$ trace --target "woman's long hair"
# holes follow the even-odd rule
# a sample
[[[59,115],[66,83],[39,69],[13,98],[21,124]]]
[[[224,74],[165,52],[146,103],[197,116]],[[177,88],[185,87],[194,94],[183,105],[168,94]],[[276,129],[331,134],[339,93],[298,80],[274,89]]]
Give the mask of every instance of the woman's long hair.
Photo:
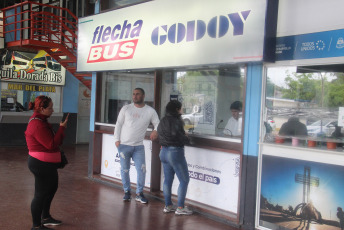
[[[181,117],[181,115],[178,111],[181,109],[182,105],[182,103],[176,100],[173,100],[169,102],[166,106],[166,114],[168,114],[172,116]]]
[[[34,102],[30,102],[28,106],[28,109],[31,110],[33,109],[36,112],[40,112],[41,110],[41,108],[47,108],[52,100],[51,98],[47,96],[42,95],[37,97],[36,98]]]

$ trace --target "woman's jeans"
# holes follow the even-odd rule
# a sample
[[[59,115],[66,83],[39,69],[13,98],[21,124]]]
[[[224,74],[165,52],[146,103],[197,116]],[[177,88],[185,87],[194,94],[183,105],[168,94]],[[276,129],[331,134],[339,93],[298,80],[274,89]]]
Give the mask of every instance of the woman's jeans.
[[[28,161],[28,167],[34,175],[35,179],[35,190],[34,197],[31,203],[31,211],[33,222],[33,226],[36,227],[41,225],[41,219],[45,219],[50,217],[50,209],[51,203],[58,188],[58,178],[57,165],[59,164],[44,162],[40,161],[33,157],[29,156]]]
[[[175,147],[171,146],[169,147],[162,147],[160,154],[160,159],[163,165],[164,175],[163,193],[165,200],[165,206],[172,205],[171,196],[171,191],[175,173],[178,178],[180,183],[178,189],[178,207],[184,207],[185,198],[186,196],[189,179],[188,168],[187,163],[185,158],[184,147]]]
[[[118,146],[119,158],[120,156],[121,171],[121,175],[123,186],[124,192],[128,192],[131,190],[130,187],[130,177],[129,173],[130,169],[130,164],[131,158],[133,159],[137,173],[137,185],[136,194],[143,192],[143,190],[145,183],[146,170],[145,157],[145,152],[144,145],[136,146],[130,146],[121,144]]]

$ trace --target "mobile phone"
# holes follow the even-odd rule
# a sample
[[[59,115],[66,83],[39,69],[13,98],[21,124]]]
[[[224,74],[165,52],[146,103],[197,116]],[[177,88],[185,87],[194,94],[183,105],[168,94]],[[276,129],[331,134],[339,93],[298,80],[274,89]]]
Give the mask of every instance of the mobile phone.
[[[65,121],[66,117],[70,114],[68,113],[64,113],[63,115],[62,122]]]

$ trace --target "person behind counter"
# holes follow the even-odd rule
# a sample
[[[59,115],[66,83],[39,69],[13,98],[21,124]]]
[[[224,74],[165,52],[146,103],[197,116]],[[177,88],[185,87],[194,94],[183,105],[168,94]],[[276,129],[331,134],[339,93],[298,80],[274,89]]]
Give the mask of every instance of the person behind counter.
[[[130,177],[129,173],[130,169],[130,159],[133,159],[137,173],[137,181],[136,196],[135,200],[144,204],[148,204],[148,201],[143,194],[143,190],[145,182],[146,171],[145,160],[145,149],[143,143],[146,131],[150,123],[154,124],[154,129],[151,134],[150,137],[152,141],[157,139],[158,135],[156,130],[159,123],[159,119],[155,110],[151,107],[145,104],[144,100],[145,96],[145,91],[141,88],[134,89],[132,97],[133,103],[123,106],[119,113],[114,132],[115,144],[118,150],[120,156],[121,174],[124,193],[123,201],[131,201],[131,192]]]
[[[12,111],[21,112],[25,111],[25,109],[22,104],[18,102],[16,98],[13,98],[13,109],[10,110]]]
[[[61,154],[59,148],[65,135],[64,132],[67,126],[68,118],[68,114],[65,120],[60,122],[60,126],[55,134],[47,120],[54,112],[51,98],[44,96],[38,96],[33,103],[29,102],[29,110],[34,109],[34,112],[29,121],[25,134],[27,145],[29,151],[28,162],[28,167],[34,176],[35,180],[35,190],[33,199],[31,203],[31,211],[33,223],[32,230],[41,229],[52,229],[45,226],[46,225],[60,225],[62,222],[53,218],[50,213],[50,209],[51,203],[58,188],[58,174],[57,170],[61,161]]]
[[[240,101],[236,101],[231,104],[230,109],[232,116],[228,121],[223,131],[223,132],[225,135],[234,136],[241,136],[242,122],[242,118],[240,117],[240,113],[242,110],[242,104]]]
[[[164,213],[175,212],[176,215],[191,215],[193,212],[184,205],[189,179],[188,168],[187,163],[185,158],[184,145],[189,142],[189,140],[184,131],[184,123],[181,117],[182,111],[182,103],[176,100],[172,100],[166,106],[166,115],[160,122],[158,129],[159,140],[162,147],[159,156],[163,165],[164,175],[163,193],[165,200],[165,206],[163,210]],[[172,204],[171,195],[172,186],[175,174],[176,174],[180,183],[178,189],[178,207],[176,207]]]
[[[301,122],[300,122],[298,117],[290,117],[287,122],[284,123],[281,127],[279,131],[279,135],[286,136],[307,136],[308,134],[306,125]],[[290,139],[287,139],[287,141],[290,141]]]

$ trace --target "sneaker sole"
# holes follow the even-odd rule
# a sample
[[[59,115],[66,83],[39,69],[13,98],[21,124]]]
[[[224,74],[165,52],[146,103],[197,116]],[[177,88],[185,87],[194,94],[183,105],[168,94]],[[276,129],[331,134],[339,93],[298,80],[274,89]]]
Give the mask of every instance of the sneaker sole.
[[[141,202],[143,204],[148,204],[148,200],[147,202],[145,202],[139,199],[134,199],[138,202]]]
[[[163,213],[168,213],[175,212],[175,210],[169,210],[171,211],[165,210],[163,210]]]
[[[46,223],[42,225],[46,226],[57,226],[63,224],[61,223]]]
[[[130,199],[123,199],[123,202],[130,202],[131,201],[131,197]]]
[[[175,215],[179,216],[186,215],[192,215],[194,213],[175,213]]]

